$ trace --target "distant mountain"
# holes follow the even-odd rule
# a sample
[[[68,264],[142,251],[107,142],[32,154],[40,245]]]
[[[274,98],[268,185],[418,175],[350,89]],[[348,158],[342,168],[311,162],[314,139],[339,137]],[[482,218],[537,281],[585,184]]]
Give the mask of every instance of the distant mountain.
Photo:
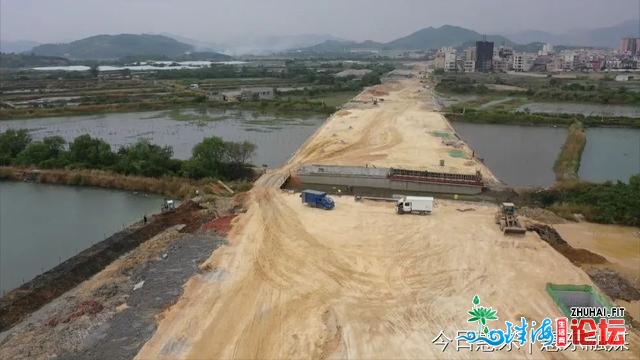
[[[385,48],[398,50],[411,49],[435,49],[448,46],[455,47],[461,46],[466,44],[470,44],[483,39],[483,35],[475,31],[455,26],[445,25],[438,28],[428,27],[415,32],[407,36],[397,39],[385,44]],[[493,41],[497,45],[512,45],[513,43],[508,39],[502,36],[496,35],[490,35],[485,38],[489,41]]]
[[[0,53],[0,68],[24,68],[44,66],[67,66],[71,64],[70,60],[60,57],[41,56],[30,54],[1,53]]]
[[[439,28],[430,27],[422,29],[404,37],[385,43],[380,43],[370,40],[362,42],[344,41],[328,41],[300,50],[318,52],[342,52],[357,49],[400,50],[421,50],[434,49],[451,46],[451,47],[470,46],[475,45],[475,42],[483,39],[483,35],[475,31],[455,26],[445,25]],[[498,35],[490,35],[485,38],[493,42],[497,45],[513,45],[514,43],[505,37]]]
[[[342,40],[329,34],[305,34],[281,36],[246,37],[222,42],[211,42],[199,40],[168,33],[161,34],[194,46],[196,51],[212,51],[224,53],[230,55],[239,55],[252,54],[256,55],[273,53],[295,48],[306,47],[321,43],[328,40],[335,41]]]
[[[147,55],[152,56],[156,55],[161,56],[166,56],[172,58],[182,55],[193,50],[193,46],[162,35],[152,35],[144,34],[140,35],[132,34],[121,34],[119,35],[100,35],[94,36],[64,44],[46,44],[37,46],[32,49],[33,53],[38,55],[53,56],[60,56],[72,59],[86,60],[91,59],[96,60],[117,59],[125,57]]]
[[[542,50],[544,46],[545,43],[541,42],[529,42],[531,43],[523,44],[517,44],[513,45],[513,47],[514,51],[518,52],[535,53]]]
[[[277,36],[270,36],[254,38],[250,38],[233,41],[226,43],[223,52],[230,54],[265,54],[284,51],[290,49],[307,47],[327,41],[342,41],[342,39],[326,34],[299,34],[301,35]]]
[[[547,42],[555,45],[584,46],[614,48],[618,47],[622,38],[627,37],[636,37],[640,36],[640,19],[626,21],[617,25],[592,29],[585,29],[575,30],[562,34],[554,34],[542,31],[530,30],[520,32],[508,35],[508,37],[515,41],[521,43],[538,42]]]
[[[323,42],[316,45],[302,49],[306,51],[321,52],[346,52],[355,49],[373,49],[375,50],[380,49],[385,45],[382,43],[380,43],[369,40],[363,42],[359,42],[339,40],[327,40]]]
[[[31,50],[33,48],[40,44],[33,41],[26,41],[22,40],[16,41],[0,40],[0,52],[5,53],[19,53]]]
[[[578,45],[616,48],[619,46],[621,38],[626,37],[636,37],[640,36],[639,31],[640,18],[635,20],[630,20],[614,26],[604,27],[586,31],[576,31],[568,34],[568,39],[561,45]]]
[[[224,47],[224,45],[213,42],[202,41],[187,37],[175,34],[163,32],[163,33],[158,34],[168,37],[172,38],[180,42],[193,46],[195,51],[200,52],[220,52]]]
[[[270,36],[254,39],[252,44],[257,45],[259,44],[263,46],[263,50],[280,51],[292,48],[296,48],[308,46],[328,40],[342,40],[340,38],[325,34],[301,34],[299,35],[277,36]]]
[[[525,43],[540,42],[547,43],[558,44],[557,40],[560,38],[560,35],[552,34],[547,32],[535,30],[524,30],[516,33],[505,35],[513,41],[519,43]]]
[[[178,61],[226,61],[233,60],[233,57],[228,55],[210,51],[203,51],[199,52],[192,52],[181,55],[177,57],[173,58],[173,60]]]

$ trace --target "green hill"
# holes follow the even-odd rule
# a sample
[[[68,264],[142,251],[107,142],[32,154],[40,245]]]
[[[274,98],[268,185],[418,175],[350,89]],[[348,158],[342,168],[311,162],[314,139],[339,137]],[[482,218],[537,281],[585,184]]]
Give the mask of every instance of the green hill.
[[[192,46],[162,35],[152,35],[144,34],[140,35],[132,34],[122,34],[118,35],[100,35],[94,36],[64,44],[45,44],[34,47],[31,52],[37,55],[52,56],[59,56],[71,59],[86,60],[94,60],[117,59],[125,57],[138,56],[144,55],[155,56],[177,57],[192,50]]]
[[[455,26],[445,25],[439,28],[430,27],[422,29],[404,37],[385,43],[380,43],[372,41],[359,42],[330,40],[301,50],[319,52],[335,52],[348,51],[354,49],[402,50],[425,50],[451,46],[451,47],[472,46],[479,40],[483,40],[483,35],[475,31]],[[505,37],[498,35],[488,35],[486,39],[494,42],[496,46],[503,45],[513,46],[515,44]]]
[[[380,49],[384,44],[368,40],[363,42],[348,41],[332,40],[327,40],[319,44],[304,49],[302,49],[306,51],[321,52],[346,52],[353,49]]]
[[[407,36],[397,39],[385,44],[385,48],[397,50],[414,49],[435,49],[443,47],[458,47],[468,43],[474,43],[479,40],[483,40],[483,35],[475,31],[455,26],[445,25],[439,28],[430,27],[422,29]],[[490,35],[485,38],[489,41],[493,41],[497,45],[512,45],[513,43],[508,39],[502,36],[496,35]]]
[[[207,51],[200,52],[191,52],[187,54],[184,54],[174,58],[175,61],[228,61],[233,60],[233,57],[223,54],[215,52]]]
[[[24,68],[28,67],[51,66],[67,66],[71,64],[70,60],[60,57],[41,56],[30,54],[8,54],[0,53],[0,68]]]

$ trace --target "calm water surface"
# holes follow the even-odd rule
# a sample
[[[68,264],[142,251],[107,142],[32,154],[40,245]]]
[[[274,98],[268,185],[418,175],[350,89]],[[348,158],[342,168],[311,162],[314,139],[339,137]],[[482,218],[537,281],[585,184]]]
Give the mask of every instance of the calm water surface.
[[[461,123],[456,122],[452,124],[460,136],[476,151],[476,156],[484,159],[485,163],[499,179],[513,186],[547,186],[553,184],[555,177],[552,167],[566,138],[567,132],[566,128],[540,127]]]
[[[627,183],[631,175],[640,174],[640,129],[608,128],[589,128],[587,131],[587,143],[584,150],[581,161],[581,165],[578,173],[580,178],[584,180],[596,182],[603,182],[609,180],[614,181],[619,180]]]
[[[553,165],[567,136],[567,130],[563,128],[461,123],[453,123],[455,128],[460,136],[475,150],[478,157],[483,158],[493,173],[508,184],[515,186],[550,186],[555,180]],[[587,143],[581,159],[581,164],[578,174],[581,180],[594,182],[615,181],[627,181],[631,175],[640,174],[640,129],[614,128],[587,128]]]
[[[120,230],[126,225],[141,220],[143,216],[158,213],[162,202],[162,197],[103,189],[0,181],[0,294],[16,287],[74,255]]]
[[[190,157],[193,146],[202,141],[204,137],[217,136],[229,141],[248,141],[257,145],[256,155],[250,160],[257,165],[265,164],[271,167],[284,164],[297,149],[325,120],[324,116],[281,117],[272,115],[263,115],[250,111],[191,109],[181,110],[110,114],[95,116],[79,116],[0,121],[0,133],[8,128],[29,129],[33,139],[40,139],[47,136],[59,135],[70,141],[79,136],[87,133],[94,137],[99,137],[110,143],[116,149],[121,146],[134,143],[139,139],[147,139],[156,144],[173,146],[175,158],[186,159]]]

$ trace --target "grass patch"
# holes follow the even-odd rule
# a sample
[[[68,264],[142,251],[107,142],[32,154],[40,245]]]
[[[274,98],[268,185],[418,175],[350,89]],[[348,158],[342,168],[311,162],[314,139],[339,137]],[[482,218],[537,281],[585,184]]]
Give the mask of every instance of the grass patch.
[[[575,220],[574,214],[581,214],[585,216],[585,218],[595,218],[597,213],[596,209],[592,205],[571,203],[562,202],[550,206],[549,209],[559,216],[565,219],[573,221]]]
[[[520,107],[528,102],[526,98],[513,98],[501,103],[495,105],[490,107],[491,110],[504,111],[514,111]]]
[[[618,182],[614,183],[608,182],[599,184],[582,182],[567,182],[559,183],[551,188],[526,194],[524,199],[534,205],[552,210],[561,216],[572,219],[575,213],[583,214],[587,221],[608,224],[619,224],[633,226],[640,226],[640,174],[631,177],[627,183]]]

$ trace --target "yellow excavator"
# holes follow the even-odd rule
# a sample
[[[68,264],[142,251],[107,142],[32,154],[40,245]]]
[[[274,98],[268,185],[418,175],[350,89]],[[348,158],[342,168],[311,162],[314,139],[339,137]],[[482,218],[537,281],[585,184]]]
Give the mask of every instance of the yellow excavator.
[[[496,223],[500,225],[500,229],[505,235],[510,234],[523,234],[527,231],[520,223],[517,216],[515,204],[511,203],[505,203],[500,204],[500,209],[495,217]]]

